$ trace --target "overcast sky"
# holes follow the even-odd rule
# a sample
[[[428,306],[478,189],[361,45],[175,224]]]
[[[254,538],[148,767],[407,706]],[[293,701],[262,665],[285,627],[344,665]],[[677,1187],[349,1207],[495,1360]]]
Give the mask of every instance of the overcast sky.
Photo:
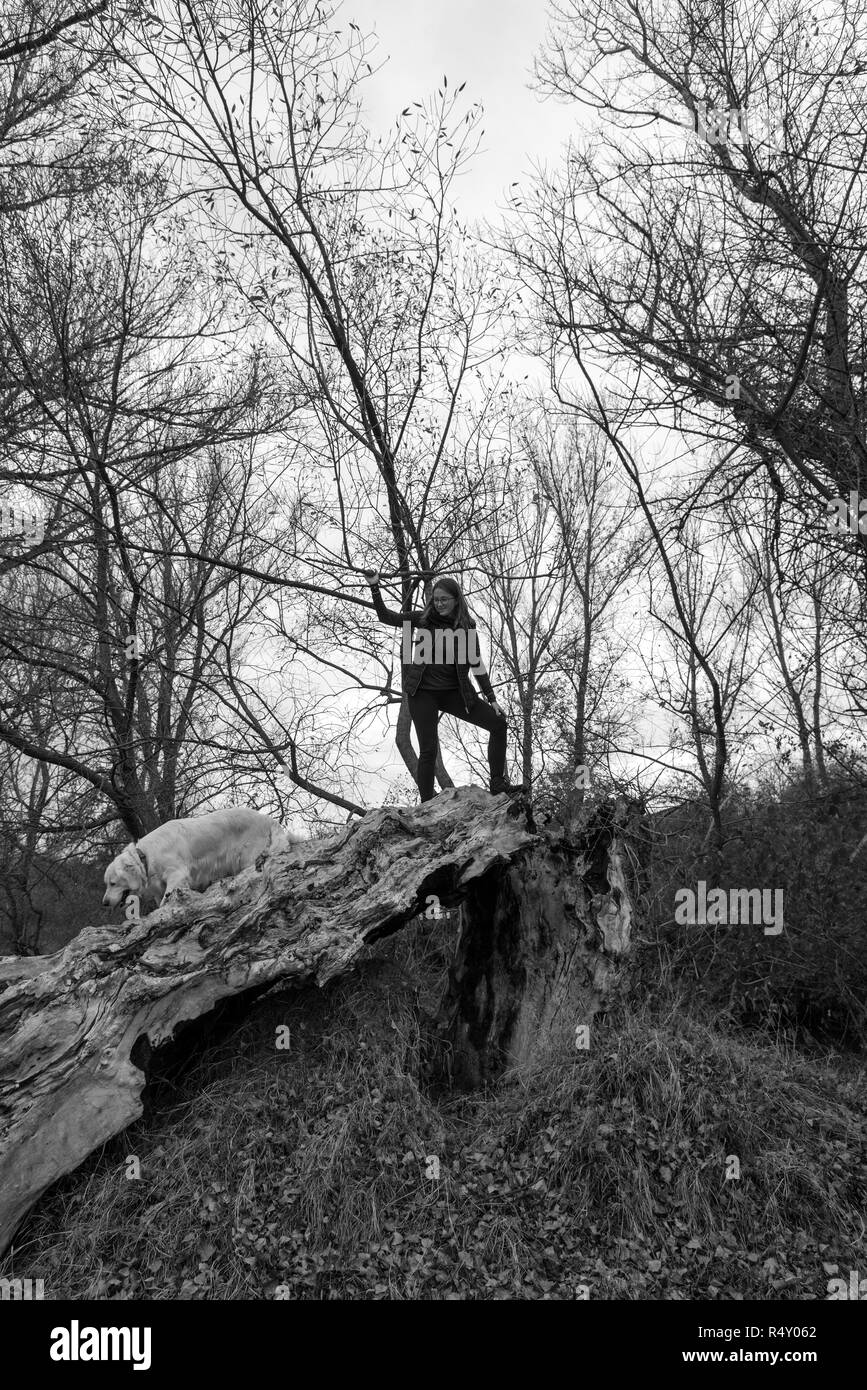
[[[485,105],[484,139],[470,173],[463,176],[458,197],[460,214],[467,218],[493,216],[504,202],[503,189],[529,171],[532,158],[556,165],[560,146],[582,117],[581,108],[542,100],[527,88],[535,55],[546,33],[547,6],[543,0],[345,0],[340,18],[356,20],[364,32],[376,31],[382,57],[389,56],[387,67],[366,87],[369,116],[378,130],[387,127],[401,108],[435,90],[447,74],[450,87],[468,83],[463,96]]]

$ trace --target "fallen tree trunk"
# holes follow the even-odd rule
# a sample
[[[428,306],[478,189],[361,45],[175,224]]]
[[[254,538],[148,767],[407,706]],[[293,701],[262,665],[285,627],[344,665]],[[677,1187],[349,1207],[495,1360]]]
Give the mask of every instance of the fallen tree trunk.
[[[470,885],[461,906],[461,929],[456,956],[439,1014],[438,1029],[443,1045],[432,1066],[432,1074],[464,1089],[473,1089],[501,1075],[506,1069],[531,1063],[540,1052],[569,1038],[577,1047],[590,1047],[590,1025],[598,1011],[611,1003],[614,987],[628,979],[620,964],[629,952],[634,908],[632,885],[635,877],[628,854],[642,816],[638,805],[621,798],[598,807],[575,837],[545,835],[504,868],[484,874]]]
[[[436,896],[445,908],[466,902],[461,960],[448,1000],[454,1015],[449,1044],[464,1059],[459,1070],[465,1084],[487,1078],[527,1054],[530,1035],[566,1005],[586,1012],[606,990],[609,964],[628,944],[630,910],[625,885],[593,896],[592,874],[616,873],[616,836],[609,835],[600,869],[588,844],[576,850],[537,830],[523,805],[475,788],[449,789],[423,807],[377,809],[330,839],[306,842],[200,894],[187,893],[133,924],[85,929],[53,957],[0,959],[0,1255],[6,1249],[21,1219],[46,1188],[141,1114],[145,1075],[131,1058],[142,1039],[154,1047],[170,1039],[177,1024],[209,1012],[220,999],[281,980],[322,984],[343,972],[366,945],[399,929]],[[550,945],[554,979],[543,985]]]

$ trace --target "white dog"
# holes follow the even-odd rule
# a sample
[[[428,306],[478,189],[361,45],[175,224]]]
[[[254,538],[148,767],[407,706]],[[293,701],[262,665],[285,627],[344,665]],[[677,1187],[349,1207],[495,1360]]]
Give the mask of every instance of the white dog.
[[[109,865],[104,874],[106,889],[102,906],[116,907],[130,894],[164,901],[174,891],[185,887],[202,891],[223,877],[232,876],[255,863],[260,855],[285,848],[298,841],[271,818],[247,808],[228,808],[185,819],[170,820],[124,849]]]

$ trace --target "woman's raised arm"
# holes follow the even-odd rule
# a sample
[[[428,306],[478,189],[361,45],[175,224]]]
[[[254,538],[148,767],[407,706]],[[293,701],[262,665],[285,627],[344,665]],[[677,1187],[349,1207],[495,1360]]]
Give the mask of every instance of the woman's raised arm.
[[[411,609],[404,611],[399,611],[388,608],[383,601],[380,586],[380,575],[378,571],[366,569],[363,572],[371,588],[372,598],[377,615],[381,621],[390,625],[401,627],[407,621],[415,621],[419,615],[419,611]]]

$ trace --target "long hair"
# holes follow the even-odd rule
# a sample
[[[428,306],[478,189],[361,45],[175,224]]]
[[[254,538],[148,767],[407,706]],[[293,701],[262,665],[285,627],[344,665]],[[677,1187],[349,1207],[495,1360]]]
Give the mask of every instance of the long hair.
[[[432,586],[430,598],[422,611],[421,617],[419,621],[421,626],[430,626],[432,622],[442,623],[434,605],[433,597],[434,591],[438,588],[442,589],[458,600],[457,606],[453,611],[451,622],[453,628],[462,628],[467,629],[474,628],[476,624],[467,606],[461,587],[456,580],[448,576],[443,576],[435,580]]]

